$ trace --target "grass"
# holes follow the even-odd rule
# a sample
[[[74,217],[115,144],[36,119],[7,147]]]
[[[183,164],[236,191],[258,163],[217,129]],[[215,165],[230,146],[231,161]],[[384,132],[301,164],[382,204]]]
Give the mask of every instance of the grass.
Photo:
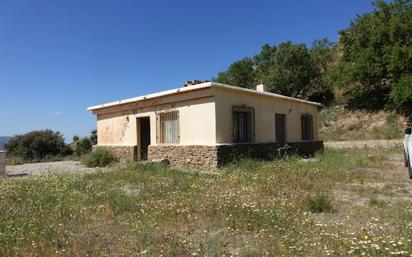
[[[373,113],[362,111],[351,111],[346,109],[342,106],[333,106],[328,108],[324,108],[319,114],[319,120],[320,136],[323,140],[328,141],[363,140],[394,139],[399,139],[403,137],[403,131],[405,127],[405,123],[403,117],[394,113],[381,112]]]
[[[332,201],[329,196],[325,193],[321,192],[317,192],[313,195],[308,197],[307,200],[308,206],[311,212],[313,213],[330,212],[333,210]]]
[[[80,160],[80,158],[74,155],[60,156],[61,155],[55,156],[53,156],[51,155],[39,160],[25,160],[18,157],[11,156],[7,156],[6,154],[6,165],[19,165],[31,163],[40,163],[49,162],[68,161],[76,161]]]
[[[327,150],[316,156],[315,161],[304,161],[294,156],[270,162],[245,160],[227,167],[215,174],[178,170],[159,165],[134,163],[110,171],[79,176],[69,175],[54,175],[0,180],[0,256],[232,256],[310,256],[349,255],[386,256],[393,252],[412,252],[412,247],[409,239],[412,235],[412,214],[404,203],[393,202],[390,206],[384,205],[378,208],[371,204],[355,207],[343,203],[333,195],[340,185],[354,185],[358,187],[375,179],[364,171],[385,167],[387,150],[364,150],[342,151]],[[350,189],[355,199],[366,193]],[[313,209],[307,204],[313,201]],[[319,211],[327,212],[332,213],[311,213]]]

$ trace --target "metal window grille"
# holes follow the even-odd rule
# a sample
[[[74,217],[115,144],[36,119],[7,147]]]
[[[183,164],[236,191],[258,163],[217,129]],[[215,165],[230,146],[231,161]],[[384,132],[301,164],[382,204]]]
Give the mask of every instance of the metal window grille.
[[[313,140],[313,116],[309,114],[302,114],[301,119],[301,130],[302,140]]]
[[[179,115],[178,111],[171,111],[173,112],[168,112],[160,113],[158,118],[159,122],[160,133],[160,143],[169,144],[174,144],[179,143],[180,136],[179,131]]]
[[[276,142],[282,145],[286,144],[287,132],[286,114],[275,113],[275,136]]]
[[[254,142],[255,138],[255,112],[254,108],[250,107],[245,107],[233,106],[233,142]]]

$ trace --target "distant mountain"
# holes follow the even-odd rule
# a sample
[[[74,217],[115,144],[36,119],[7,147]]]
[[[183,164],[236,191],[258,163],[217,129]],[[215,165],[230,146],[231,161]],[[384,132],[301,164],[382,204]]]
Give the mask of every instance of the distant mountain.
[[[4,137],[0,137],[0,150],[4,150],[4,145],[13,137],[9,137],[3,136]]]

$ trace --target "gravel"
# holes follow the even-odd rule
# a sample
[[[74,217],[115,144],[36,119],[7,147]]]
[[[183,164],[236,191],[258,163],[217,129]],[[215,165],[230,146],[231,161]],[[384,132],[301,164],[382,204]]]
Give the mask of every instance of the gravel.
[[[328,142],[324,142],[324,146],[328,148],[340,149],[353,148],[361,149],[368,148],[375,148],[379,147],[386,148],[392,148],[397,147],[402,145],[402,139],[398,139],[400,140],[379,140],[357,141],[344,141]]]
[[[50,173],[58,173],[62,174],[66,173],[75,174],[81,174],[92,173],[98,171],[105,170],[102,168],[89,168],[85,166],[78,161],[59,161],[57,162],[31,163],[30,164],[14,165],[6,166],[6,174],[10,176],[38,175]]]

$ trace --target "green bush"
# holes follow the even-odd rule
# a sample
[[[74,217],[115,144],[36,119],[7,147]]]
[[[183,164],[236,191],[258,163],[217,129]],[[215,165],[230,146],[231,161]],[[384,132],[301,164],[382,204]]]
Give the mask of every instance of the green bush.
[[[320,192],[318,192],[314,195],[312,195],[307,198],[307,203],[309,208],[312,213],[331,212],[333,208],[332,207],[332,202],[330,198],[327,194]]]
[[[112,163],[116,160],[112,153],[108,150],[104,149],[97,149],[90,154],[86,155],[84,159],[83,160],[84,164],[88,167],[104,167]]]
[[[41,130],[37,131],[33,131],[22,135],[18,135],[12,138],[5,146],[5,148],[9,157],[17,158],[24,162],[42,161],[47,158],[50,159],[53,157],[62,157],[71,154],[71,149],[65,144],[63,136],[59,132],[55,132],[51,130]]]
[[[76,156],[80,156],[84,154],[90,153],[92,149],[92,142],[89,138],[85,137],[84,138],[77,140],[75,143],[74,151],[73,151]]]

